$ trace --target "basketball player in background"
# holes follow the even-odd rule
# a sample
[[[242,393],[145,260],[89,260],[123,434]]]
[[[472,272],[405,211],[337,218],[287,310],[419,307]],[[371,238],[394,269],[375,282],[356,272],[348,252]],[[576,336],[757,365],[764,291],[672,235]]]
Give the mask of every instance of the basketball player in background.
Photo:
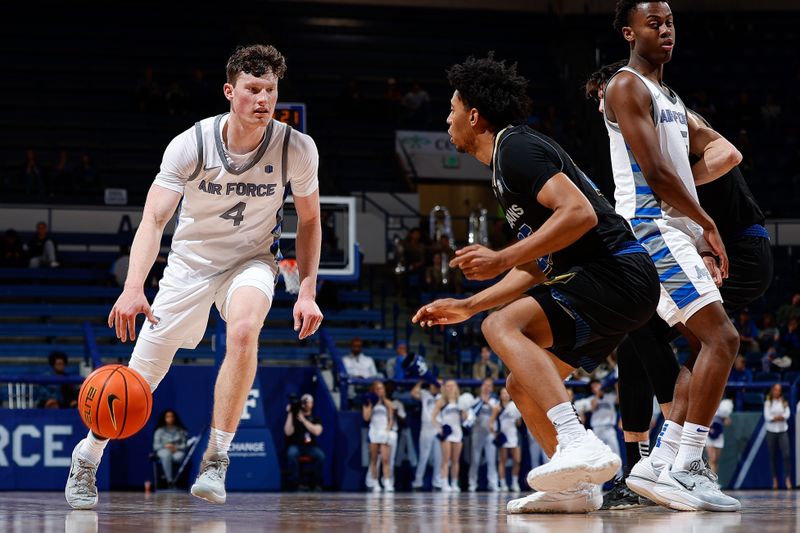
[[[205,334],[210,306],[215,304],[227,325],[227,350],[215,384],[213,416],[209,441],[192,494],[215,503],[225,503],[225,474],[229,462],[227,454],[256,371],[258,338],[273,298],[283,203],[290,181],[299,219],[296,251],[301,285],[293,313],[295,330],[302,340],[317,331],[323,317],[315,301],[321,237],[317,168],[319,155],[312,139],[273,119],[279,82],[286,70],[285,58],[272,46],[254,45],[237,49],[228,60],[224,94],[230,103],[230,112],[202,120],[172,140],[165,152],[160,171],[151,186],[130,254],[130,266],[123,291],[110,312],[108,322],[121,341],[137,340],[129,364],[155,389],[167,372],[178,348],[195,348]],[[75,448],[64,496],[73,508],[88,509],[97,505],[96,470],[108,441],[90,432]],[[151,309],[143,291],[143,283],[159,251],[163,230],[180,203],[181,207],[167,267]],[[135,320],[140,313],[148,319],[136,340]]]
[[[637,241],[627,224],[556,142],[525,126],[513,126],[527,118],[527,80],[516,73],[516,66],[495,60],[491,54],[486,58],[471,58],[447,71],[454,92],[447,122],[452,144],[493,169],[492,188],[519,242],[497,252],[474,244],[458,251],[450,266],[460,268],[469,279],[489,280],[509,271],[499,282],[470,298],[438,300],[419,309],[411,321],[426,326],[458,323],[483,310],[504,306],[484,320],[481,328],[489,344],[510,370],[506,386],[529,428],[552,460],[528,473],[528,484],[541,492],[508,503],[508,512],[585,512],[598,509],[603,502],[599,484],[611,478],[621,464],[619,457],[581,425],[562,381],[578,366],[591,372],[617,345],[627,332],[644,325],[655,310],[659,295],[658,275],[645,249]]]
[[[716,179],[732,161],[740,161],[741,156],[734,146],[720,137],[701,150],[690,143],[692,170],[700,203],[718,225],[723,242],[729,254],[729,276],[720,288],[724,308],[728,315],[761,297],[772,280],[773,262],[768,233],[764,227],[765,217],[753,196],[738,166]],[[656,314],[646,326],[630,334],[617,349],[620,375],[619,386],[620,404],[628,463],[624,478],[640,458],[649,455],[650,402],[654,392],[666,419],[673,405],[673,389],[679,374],[679,367],[669,342],[679,334],[674,328],[670,328]],[[618,62],[601,68],[589,76],[585,88],[586,95],[599,101],[598,112],[604,113],[604,91],[608,80],[627,62]],[[638,495],[631,496],[623,480],[619,480],[613,490],[605,496],[604,508],[617,509],[639,505]],[[688,378],[697,352],[693,349],[690,358],[680,370],[682,381]],[[681,398],[675,398],[675,409],[686,410],[688,387],[681,386]],[[708,128],[710,124],[696,112],[688,110],[688,119]],[[696,342],[691,341],[689,347],[696,348]]]
[[[646,247],[658,270],[662,289],[657,313],[670,326],[679,325],[700,341],[700,350],[688,386],[688,406],[685,414],[672,411],[663,426],[653,452],[634,466],[626,484],[638,494],[676,510],[738,511],[741,507],[738,501],[722,493],[715,481],[717,477],[703,464],[702,455],[711,422],[720,400],[738,345],[738,336],[723,308],[718,286],[728,274],[727,255],[716,223],[699,205],[688,154],[699,146],[707,146],[720,135],[688,119],[682,100],[662,82],[664,65],[670,60],[675,41],[673,15],[667,3],[620,0],[617,4],[614,26],[630,45],[630,61],[607,84],[604,95],[605,120],[610,140],[611,159],[616,187],[616,210],[629,221],[639,242]]]

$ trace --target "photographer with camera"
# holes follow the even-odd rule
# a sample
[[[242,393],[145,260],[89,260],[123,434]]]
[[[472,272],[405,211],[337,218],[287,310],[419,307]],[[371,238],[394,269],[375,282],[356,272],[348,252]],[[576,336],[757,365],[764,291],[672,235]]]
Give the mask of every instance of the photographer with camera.
[[[299,481],[299,458],[303,456],[312,458],[313,466],[313,476],[310,488],[315,489],[322,486],[322,471],[325,459],[325,454],[316,444],[316,438],[323,432],[323,427],[317,417],[312,414],[314,400],[312,394],[304,394],[299,398],[295,395],[290,395],[287,407],[287,416],[284,427],[287,445],[287,457],[288,483],[291,488],[297,488]]]

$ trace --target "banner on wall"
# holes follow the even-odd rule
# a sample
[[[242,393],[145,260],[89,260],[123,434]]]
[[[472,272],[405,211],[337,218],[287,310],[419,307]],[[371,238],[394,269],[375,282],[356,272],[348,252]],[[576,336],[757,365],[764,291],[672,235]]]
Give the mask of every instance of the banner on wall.
[[[87,431],[76,409],[28,409],[24,410],[0,409],[0,490],[51,490],[64,488],[69,471],[72,450],[79,441],[86,436]],[[101,462],[97,475],[97,485],[100,490],[107,490],[109,486],[109,460]]]
[[[420,180],[437,180],[442,179],[458,181],[464,180],[471,181],[487,181],[491,176],[489,168],[468,154],[458,152],[455,147],[450,141],[450,136],[445,132],[397,130],[395,148],[404,170]]]

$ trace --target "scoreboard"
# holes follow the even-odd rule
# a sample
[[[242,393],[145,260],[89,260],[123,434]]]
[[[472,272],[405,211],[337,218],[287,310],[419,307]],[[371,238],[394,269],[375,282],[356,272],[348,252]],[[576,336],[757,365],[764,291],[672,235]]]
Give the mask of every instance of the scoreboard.
[[[274,118],[279,121],[288,124],[293,128],[303,133],[306,133],[306,105],[303,103],[289,102],[278,102],[274,112]]]

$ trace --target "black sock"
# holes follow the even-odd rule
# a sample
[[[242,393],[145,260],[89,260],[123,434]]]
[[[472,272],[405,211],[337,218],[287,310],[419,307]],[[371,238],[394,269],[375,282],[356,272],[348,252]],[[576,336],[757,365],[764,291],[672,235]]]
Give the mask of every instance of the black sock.
[[[627,478],[633,466],[640,460],[642,456],[640,453],[640,442],[625,442],[626,456],[626,463],[624,471],[623,478]]]

